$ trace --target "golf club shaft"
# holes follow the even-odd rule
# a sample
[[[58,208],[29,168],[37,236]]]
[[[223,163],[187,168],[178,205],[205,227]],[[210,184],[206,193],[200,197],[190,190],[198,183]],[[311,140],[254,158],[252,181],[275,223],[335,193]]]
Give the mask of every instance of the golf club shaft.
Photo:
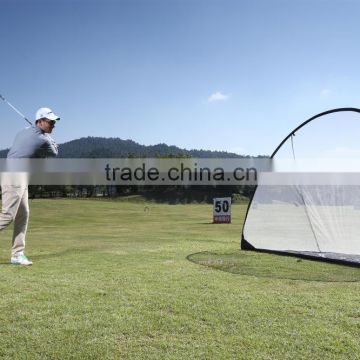
[[[18,110],[6,99],[0,94],[0,98],[10,106],[11,108],[31,125],[32,125],[31,121],[30,121]]]

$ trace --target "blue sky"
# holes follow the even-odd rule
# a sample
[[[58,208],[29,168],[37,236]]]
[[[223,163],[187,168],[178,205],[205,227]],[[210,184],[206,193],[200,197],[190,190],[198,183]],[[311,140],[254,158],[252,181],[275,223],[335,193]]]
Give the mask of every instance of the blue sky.
[[[360,2],[341,0],[248,1],[214,0],[144,0],[112,1],[58,0],[38,1],[0,0],[1,65],[0,70],[0,93],[32,119],[38,107],[49,106],[62,117],[54,133],[54,138],[60,143],[84,136],[118,137],[132,140],[146,145],[164,143],[190,149],[195,148],[232,151],[243,154],[270,154],[285,135],[308,117],[328,109],[347,106],[358,107],[360,98],[360,27],[358,18]],[[15,133],[27,124],[5,104],[0,102],[0,119],[2,123],[0,138],[0,149],[10,146]]]

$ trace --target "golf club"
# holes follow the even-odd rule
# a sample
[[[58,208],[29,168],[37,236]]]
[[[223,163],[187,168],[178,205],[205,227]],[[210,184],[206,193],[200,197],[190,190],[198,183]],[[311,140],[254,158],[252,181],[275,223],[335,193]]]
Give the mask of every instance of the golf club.
[[[32,125],[31,121],[30,121],[18,110],[6,99],[0,94],[0,98],[6,103],[17,113],[31,125]]]

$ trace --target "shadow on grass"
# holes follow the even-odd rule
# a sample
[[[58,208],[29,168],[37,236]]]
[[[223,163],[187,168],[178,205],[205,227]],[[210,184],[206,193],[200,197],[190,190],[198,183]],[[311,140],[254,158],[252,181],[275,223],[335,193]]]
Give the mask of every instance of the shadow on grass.
[[[35,262],[39,260],[46,259],[61,257],[69,255],[73,255],[82,253],[91,252],[97,249],[95,248],[70,248],[62,251],[49,253],[50,252],[44,253],[40,253],[32,255],[31,254],[27,257],[31,260]],[[5,260],[3,259],[0,260],[0,265],[12,265],[10,262],[10,258]]]
[[[360,282],[360,268],[356,268],[343,265],[310,260],[300,259],[289,256],[251,252],[248,252],[239,250],[231,253],[202,252],[193,254],[187,256],[187,260],[197,264],[230,273],[242,275],[280,279],[327,282]]]
[[[47,253],[36,254],[30,257],[34,260],[38,260],[52,258],[65,256],[70,255],[82,254],[88,252],[92,252],[99,249],[95,248],[87,247],[80,248],[82,247],[79,247],[75,248],[69,248],[65,250],[57,252]]]

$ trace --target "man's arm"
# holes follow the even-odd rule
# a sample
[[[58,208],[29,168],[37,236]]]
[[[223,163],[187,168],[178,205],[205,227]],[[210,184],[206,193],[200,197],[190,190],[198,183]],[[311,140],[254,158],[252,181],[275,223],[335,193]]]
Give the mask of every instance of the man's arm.
[[[44,134],[45,141],[42,147],[41,147],[44,152],[45,157],[54,157],[58,155],[58,146],[54,140],[52,139],[50,135],[46,134]]]

